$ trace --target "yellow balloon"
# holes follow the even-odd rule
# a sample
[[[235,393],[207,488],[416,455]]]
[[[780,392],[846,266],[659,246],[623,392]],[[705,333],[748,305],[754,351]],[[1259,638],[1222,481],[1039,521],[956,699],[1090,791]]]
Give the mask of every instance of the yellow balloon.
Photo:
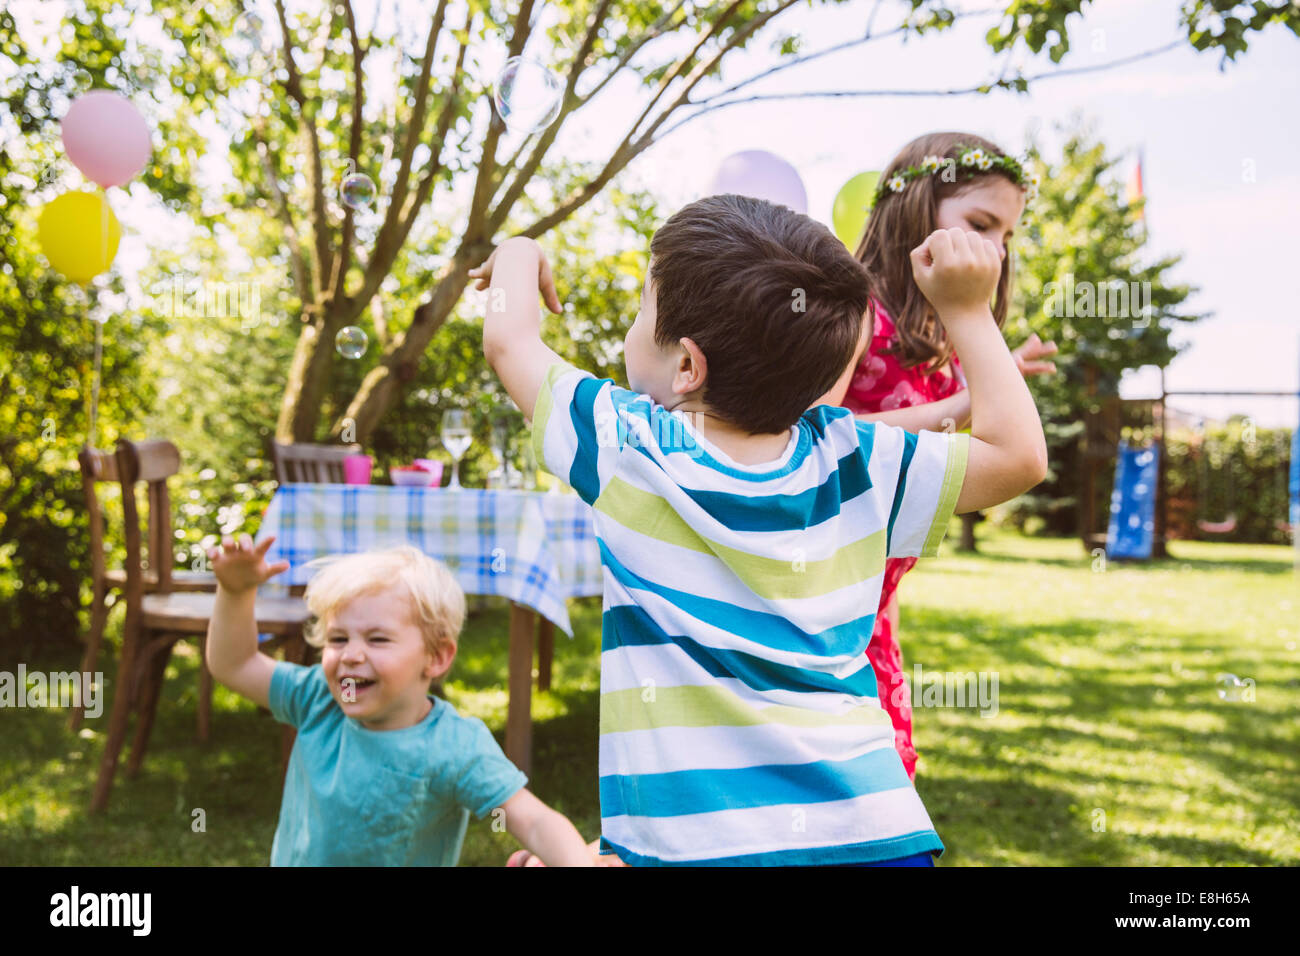
[[[841,187],[833,202],[832,219],[835,233],[852,253],[856,247],[864,232],[869,212],[874,203],[876,189],[880,175],[879,171],[868,171],[855,175]]]
[[[66,192],[45,206],[38,218],[38,235],[43,251],[53,267],[73,281],[86,283],[110,267],[115,256],[121,235],[121,227],[102,192]]]

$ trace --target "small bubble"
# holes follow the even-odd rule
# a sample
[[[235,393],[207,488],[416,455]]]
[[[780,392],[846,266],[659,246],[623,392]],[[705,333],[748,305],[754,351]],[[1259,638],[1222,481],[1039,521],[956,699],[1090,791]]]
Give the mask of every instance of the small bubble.
[[[1229,673],[1219,674],[1216,680],[1218,697],[1222,700],[1229,701],[1240,700],[1242,684],[1238,677]]]
[[[335,340],[335,347],[339,354],[348,359],[359,359],[365,352],[368,345],[368,337],[363,330],[355,326],[348,326],[341,329],[337,334]]]
[[[560,82],[553,72],[537,61],[517,56],[507,60],[494,85],[494,100],[497,110],[503,121],[511,130],[533,132],[545,129],[558,117],[562,102],[562,90]]]
[[[377,190],[374,182],[370,177],[362,173],[357,173],[344,178],[340,188],[340,196],[343,204],[353,209],[362,209],[368,207],[374,202],[377,195]]]

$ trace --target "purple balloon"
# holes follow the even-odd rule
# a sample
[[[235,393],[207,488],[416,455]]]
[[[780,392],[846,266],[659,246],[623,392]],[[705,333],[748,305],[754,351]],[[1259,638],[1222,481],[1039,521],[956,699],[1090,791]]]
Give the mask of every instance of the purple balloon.
[[[707,194],[714,195],[733,193],[761,199],[785,206],[804,215],[807,211],[806,190],[798,173],[792,165],[774,154],[760,150],[749,150],[732,154],[722,161],[711,182]]]
[[[124,185],[145,167],[152,152],[151,134],[147,122],[131,102],[116,92],[105,90],[94,90],[79,97],[73,102],[62,122],[62,139],[69,158],[87,178],[105,188]]]

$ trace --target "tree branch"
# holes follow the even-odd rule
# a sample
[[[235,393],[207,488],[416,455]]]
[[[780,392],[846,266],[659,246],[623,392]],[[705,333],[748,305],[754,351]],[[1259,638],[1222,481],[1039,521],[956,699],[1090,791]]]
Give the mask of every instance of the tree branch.
[[[614,0],[600,0],[581,46],[569,70],[561,98],[562,105],[561,112],[537,140],[525,165],[519,169],[510,185],[491,213],[488,222],[487,233],[489,237],[495,234],[504,222],[509,212],[539,167],[542,160],[556,138],[566,119],[580,105],[575,93],[577,82],[583,70],[583,64],[593,48],[600,29]]]
[[[602,88],[628,64],[635,55],[649,42],[665,34],[664,28],[683,7],[687,0],[680,0],[675,7],[664,14],[649,27],[646,32],[640,37],[622,54],[612,70],[593,88],[580,98],[580,105],[583,105],[599,93]],[[684,24],[684,20],[666,32],[674,32]]]
[[[619,58],[613,69],[593,88],[577,98],[577,104],[573,111],[579,109],[592,99],[614,76],[618,74],[645,44],[664,34],[663,28],[685,4],[686,0],[678,0],[677,5],[663,15],[648,28],[646,32],[629,46]],[[517,168],[517,163],[523,154],[534,142],[531,134],[525,138],[508,163],[501,167],[501,175],[494,178],[492,191],[494,209],[500,204],[496,199],[497,193],[511,171]],[[581,63],[581,59],[575,59],[575,66]],[[679,23],[672,30],[678,29],[683,23]]]
[[[755,75],[697,101],[693,105],[704,105],[735,92],[742,88],[774,74],[824,57],[845,50],[902,33],[907,33],[910,28],[905,22],[881,33],[872,33],[870,20],[874,20],[875,14],[881,4],[878,2],[871,15],[866,33],[861,37],[839,43],[815,52],[785,60]],[[980,9],[954,15],[954,21],[999,13],[996,8]]]
[[[492,238],[487,232],[487,207],[496,170],[496,151],[504,124],[494,108],[489,124],[478,168],[464,239],[471,243]],[[507,58],[518,56],[524,48],[531,30],[530,23],[534,0],[522,0],[514,21],[515,26],[507,51]]]
[[[676,62],[661,80],[658,88],[641,114],[629,129],[629,133],[624,142],[630,141],[642,123],[652,112],[668,88],[682,73],[705,45],[720,32],[730,18],[746,0],[733,0],[719,18],[711,23],[708,31],[699,37],[690,51]],[[759,22],[766,22],[770,17],[754,18]],[[791,4],[787,3],[776,12],[784,9]],[[730,44],[722,49],[731,49]],[[717,62],[716,55],[712,62]]]
[[[468,49],[468,36],[472,26],[474,13],[472,8],[467,8],[464,30],[466,41],[461,42],[453,70],[453,83],[439,116],[433,139],[437,149],[417,186],[415,196],[405,209],[400,209],[395,199],[389,207],[390,215],[397,209],[396,225],[387,229],[380,232],[361,288],[355,297],[354,308],[359,311],[375,294],[406,241],[420,210],[428,200],[435,178],[442,169],[442,148],[456,113],[464,64]]]
[[[356,27],[355,16],[351,0],[342,0],[352,50],[354,94],[349,143],[350,168],[355,169],[360,155],[363,129],[364,85],[363,62],[366,52],[361,45]],[[355,234],[354,209],[348,205],[345,210],[340,247],[335,262],[335,272],[329,284],[334,289],[333,298],[337,301],[341,300],[345,293],[346,276],[351,263]]]
[[[799,0],[783,0],[776,8],[752,19],[735,31],[725,44],[708,59],[698,64],[685,78],[685,84],[677,97],[639,138],[634,139],[637,129],[652,110],[648,107],[631,127],[628,133],[600,174],[566,199],[561,205],[520,234],[535,239],[566,218],[596,195],[612,177],[641,152],[654,142],[654,134],[673,112],[686,102],[692,89],[713,70],[727,53],[744,43],[756,32]],[[711,36],[716,34],[724,21],[739,4],[734,2],[727,12],[665,78],[655,96],[657,101],[669,84]]]
[[[283,0],[275,0],[275,5],[284,40],[283,48],[287,74],[286,90],[297,106],[299,114],[307,131],[310,148],[310,183],[312,195],[312,225],[314,234],[315,260],[314,272],[321,284],[321,292],[325,291],[326,277],[330,275],[331,251],[331,234],[326,209],[324,190],[324,179],[318,132],[315,123],[314,112],[310,111],[302,85],[301,75],[294,60],[289,28]]]
[[[441,33],[448,0],[439,0],[427,37],[424,55],[416,90],[416,101],[414,105],[400,156],[398,173],[389,207],[381,232],[391,232],[396,225],[409,188],[412,157],[422,134],[427,110],[437,43]]]
[[[754,102],[799,99],[881,97],[895,96],[906,97],[952,96],[989,93],[993,87],[1015,89],[1018,80],[1026,84],[1071,75],[1099,72],[1158,55],[1180,47],[1184,41],[1176,40],[1159,47],[1103,64],[1084,67],[1064,69],[964,88],[921,90],[812,91],[784,94],[761,94],[712,104],[682,119],[665,130],[660,140],[695,119],[712,111],[730,106]],[[697,105],[710,101],[700,101]]]
[[[276,166],[272,159],[271,152],[262,125],[253,125],[249,117],[265,177],[275,200],[275,209],[285,228],[286,237],[290,246],[290,260],[295,284],[300,300],[305,304],[314,300],[316,290],[309,284],[312,278],[302,250],[301,240],[294,222],[287,198],[279,183]]]

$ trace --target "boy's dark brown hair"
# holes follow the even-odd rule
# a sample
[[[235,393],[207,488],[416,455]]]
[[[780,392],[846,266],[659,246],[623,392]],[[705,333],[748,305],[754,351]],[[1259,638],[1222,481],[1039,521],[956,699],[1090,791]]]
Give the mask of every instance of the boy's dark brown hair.
[[[656,232],[651,243],[651,277],[656,298],[656,344],[672,348],[685,336],[695,341],[708,363],[703,399],[715,413],[751,434],[779,433],[791,427],[815,400],[833,386],[853,358],[862,333],[870,292],[866,270],[825,226],[786,207],[732,193],[705,198],[683,207]]]
[[[950,181],[938,172],[909,182],[900,194],[885,193],[870,212],[866,227],[855,254],[870,273],[874,296],[894,318],[897,341],[889,350],[905,369],[921,365],[924,375],[948,365],[954,351],[933,309],[914,281],[909,253],[935,230],[939,203],[999,175],[1015,184],[1013,176],[996,166],[988,171],[959,176]],[[881,174],[880,182],[887,182],[897,171],[921,164],[924,158],[931,155],[956,162],[964,149],[979,148],[997,158],[1006,154],[995,144],[973,133],[937,132],[915,138],[898,153]],[[1012,283],[1013,257],[1009,251],[1003,262],[991,310],[999,329],[1005,322]]]

